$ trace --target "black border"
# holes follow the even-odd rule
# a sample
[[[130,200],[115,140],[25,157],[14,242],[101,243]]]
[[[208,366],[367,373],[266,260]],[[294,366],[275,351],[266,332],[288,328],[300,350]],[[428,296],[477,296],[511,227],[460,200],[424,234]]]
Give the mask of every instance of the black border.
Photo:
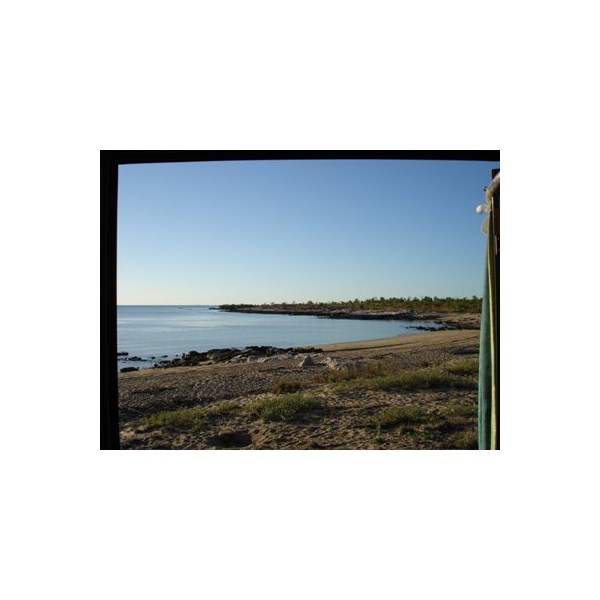
[[[500,150],[253,150],[100,150],[100,178],[101,288],[101,315],[100,430],[100,449],[119,449],[118,394],[118,375],[115,363],[117,351],[117,215],[118,165],[141,163],[259,160],[338,159],[444,160],[500,162]]]

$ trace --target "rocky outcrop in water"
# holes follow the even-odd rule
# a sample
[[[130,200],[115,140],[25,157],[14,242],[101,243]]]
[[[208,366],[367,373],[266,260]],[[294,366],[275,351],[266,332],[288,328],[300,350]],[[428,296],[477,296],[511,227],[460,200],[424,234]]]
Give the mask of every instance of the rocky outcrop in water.
[[[146,362],[149,360],[136,356],[132,356],[134,357],[130,357],[121,359],[121,360],[131,362]]]

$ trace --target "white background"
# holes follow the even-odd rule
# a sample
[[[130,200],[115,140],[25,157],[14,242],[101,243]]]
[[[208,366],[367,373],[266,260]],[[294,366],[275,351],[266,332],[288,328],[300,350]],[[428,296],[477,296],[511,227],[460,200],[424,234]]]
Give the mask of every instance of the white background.
[[[0,23],[2,55],[2,256],[3,272],[2,500],[3,596],[7,598],[278,598],[457,598],[598,597],[595,551],[598,536],[597,447],[598,425],[596,283],[598,93],[595,86],[597,34],[589,2],[554,3],[422,2],[134,2],[23,2],[5,6]],[[98,430],[99,365],[99,149],[500,149],[502,170],[502,451],[496,452],[100,452]],[[484,197],[474,194],[473,210]]]

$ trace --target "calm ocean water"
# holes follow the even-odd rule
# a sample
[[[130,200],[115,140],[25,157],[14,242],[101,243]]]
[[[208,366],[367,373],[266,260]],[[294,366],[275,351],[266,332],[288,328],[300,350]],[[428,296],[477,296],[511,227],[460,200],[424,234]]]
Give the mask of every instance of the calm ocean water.
[[[117,312],[118,340],[118,351],[145,359],[145,362],[129,362],[119,359],[119,369],[127,366],[150,367],[159,360],[171,359],[185,352],[195,350],[200,352],[215,348],[242,348],[253,345],[259,345],[283,347],[306,346],[376,339],[419,332],[409,326],[435,326],[432,322],[418,321],[383,321],[321,318],[309,316],[271,315],[221,312],[208,306],[118,306]]]

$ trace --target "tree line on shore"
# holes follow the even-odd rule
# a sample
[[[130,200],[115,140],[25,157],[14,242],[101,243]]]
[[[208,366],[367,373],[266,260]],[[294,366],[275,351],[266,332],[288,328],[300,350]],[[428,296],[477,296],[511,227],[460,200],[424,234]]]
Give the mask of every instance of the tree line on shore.
[[[266,303],[258,305],[248,304],[225,304],[218,307],[224,310],[250,309],[255,308],[261,309],[299,311],[337,311],[341,310],[352,311],[396,311],[426,313],[432,312],[443,313],[472,313],[481,311],[482,299],[475,296],[470,298],[462,297],[435,297],[425,296],[420,298],[415,297],[397,298],[374,297],[363,300],[356,299],[347,301],[319,302],[298,302]]]

